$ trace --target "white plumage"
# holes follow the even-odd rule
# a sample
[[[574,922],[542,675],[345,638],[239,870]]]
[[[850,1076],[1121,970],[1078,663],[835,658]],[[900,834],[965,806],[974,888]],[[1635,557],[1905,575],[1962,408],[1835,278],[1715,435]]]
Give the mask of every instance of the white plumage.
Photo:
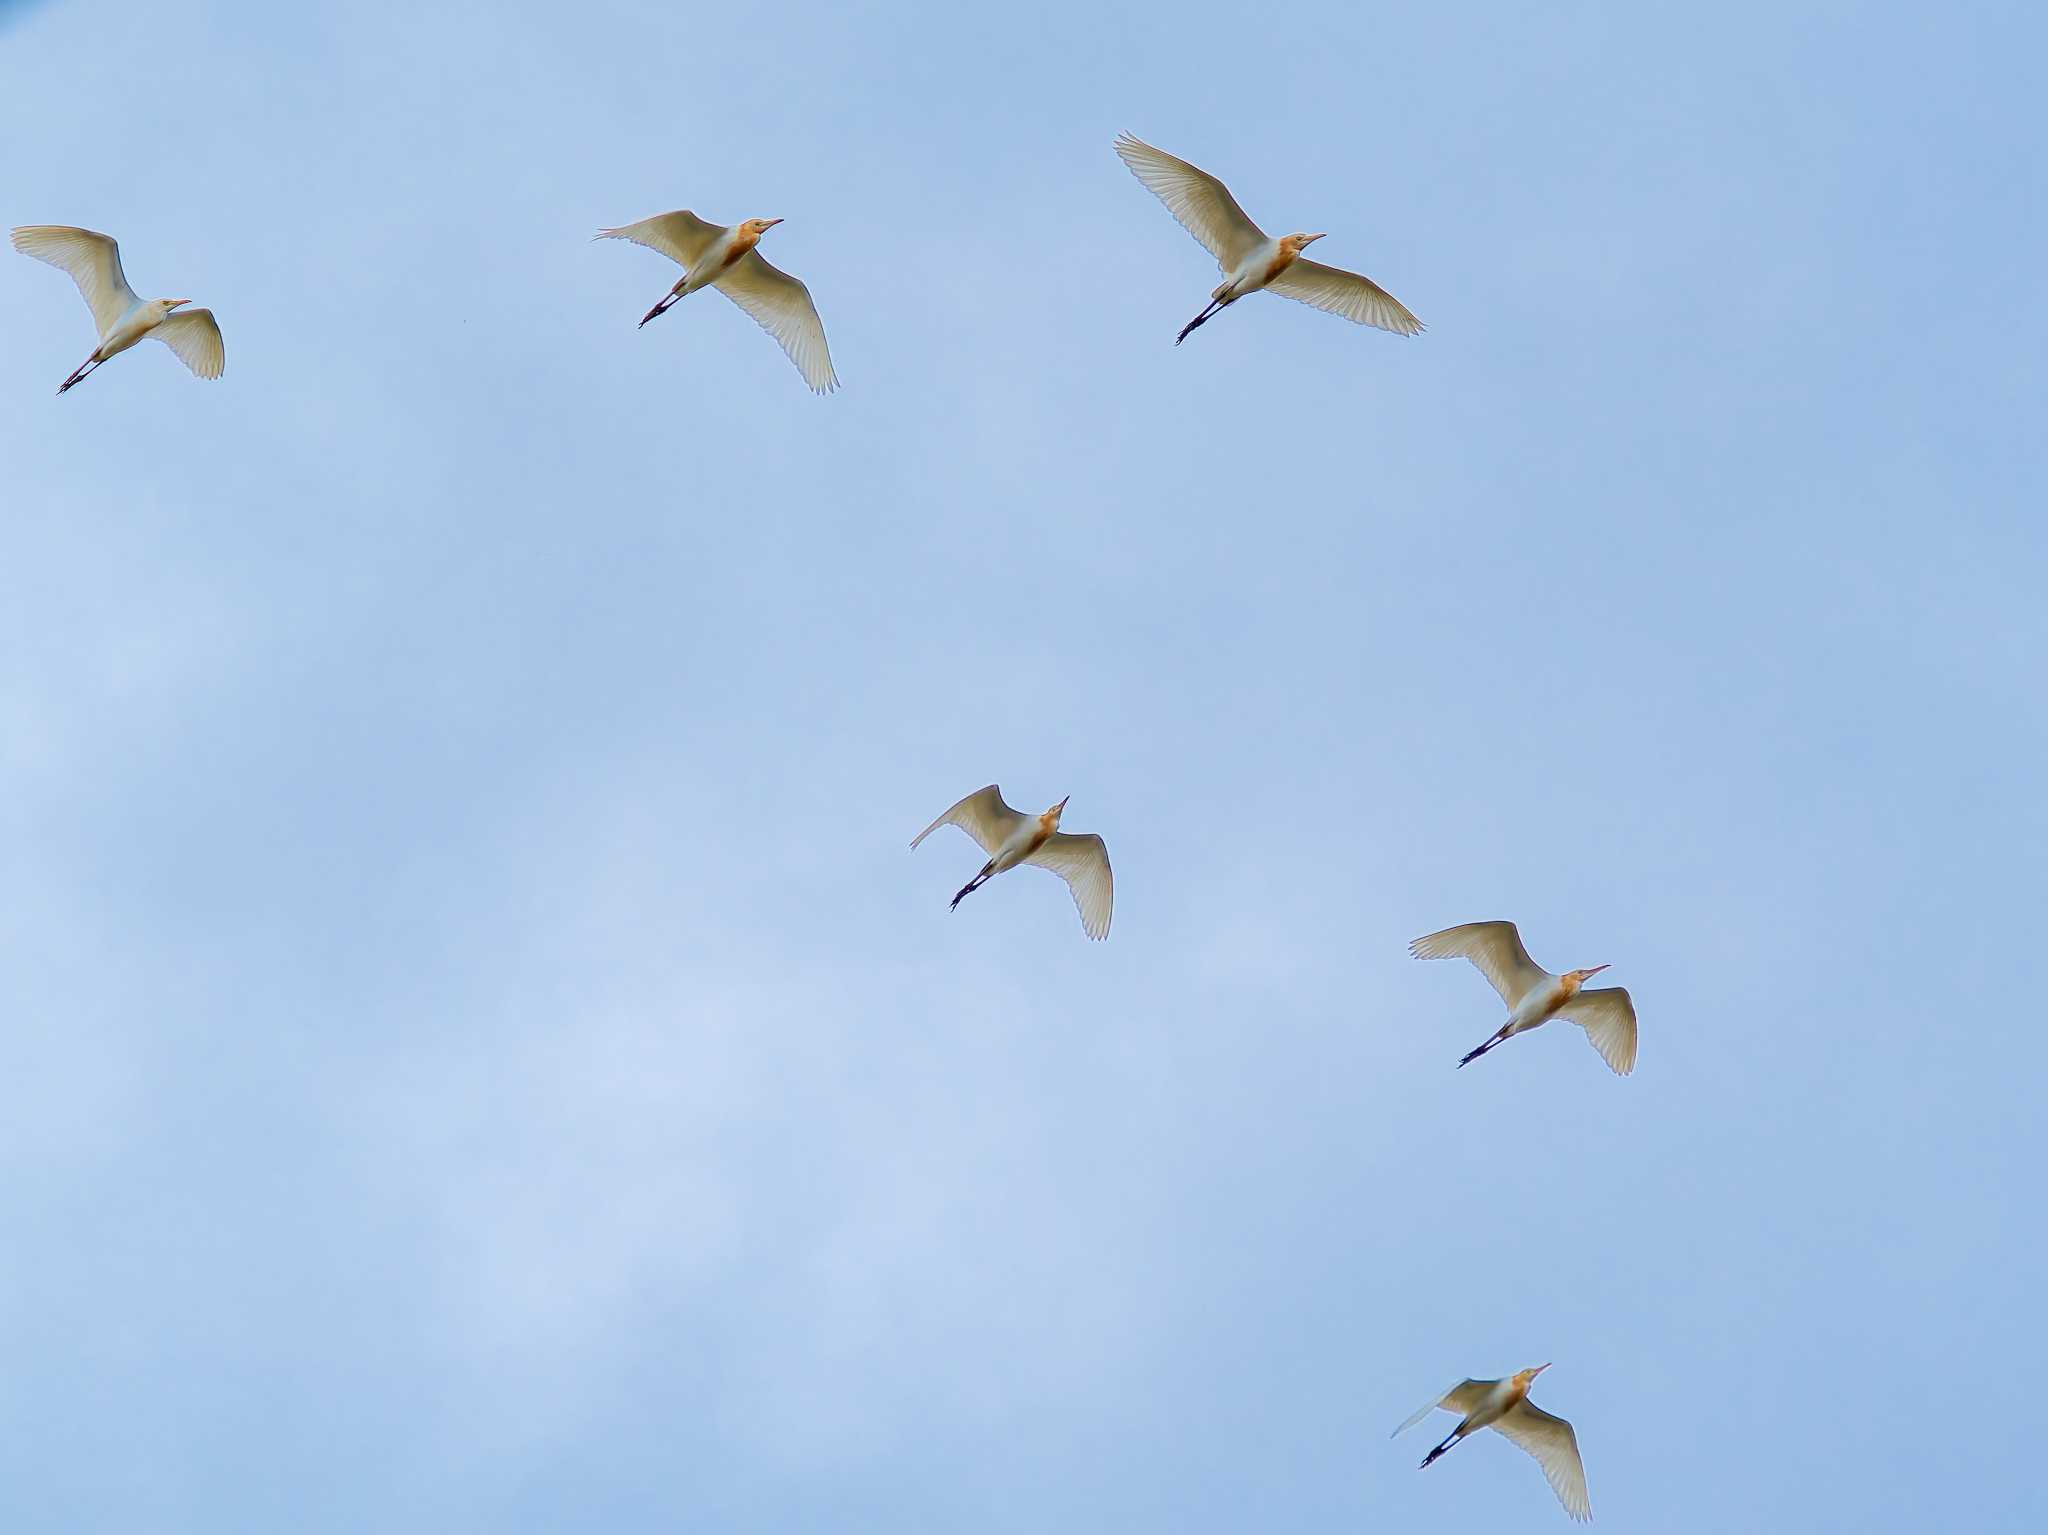
[[[1536,1028],[1554,1016],[1582,1025],[1594,1047],[1613,1071],[1625,1077],[1634,1069],[1637,1053],[1637,1019],[1629,993],[1623,988],[1581,989],[1585,980],[1608,965],[1554,975],[1532,962],[1512,922],[1492,921],[1460,925],[1412,941],[1409,953],[1423,960],[1458,956],[1472,961],[1510,1008],[1510,1017],[1496,1034],[1461,1060],[1461,1067],[1516,1034]]]
[[[910,843],[913,850],[934,830],[948,824],[960,827],[990,856],[980,872],[953,899],[953,907],[995,875],[1022,864],[1048,869],[1067,882],[1088,937],[1098,940],[1108,936],[1113,906],[1113,878],[1104,840],[1096,834],[1070,834],[1057,830],[1067,799],[1036,816],[1018,812],[1004,802],[997,786],[991,784],[960,799]]]
[[[1342,318],[1412,337],[1424,328],[1417,317],[1370,278],[1301,258],[1301,249],[1324,235],[1301,233],[1271,239],[1248,217],[1219,178],[1125,133],[1114,143],[1118,156],[1218,262],[1225,279],[1212,292],[1210,305],[1181,331],[1176,343],[1227,305],[1262,288]]]
[[[1590,1496],[1572,1424],[1535,1406],[1526,1397],[1533,1378],[1549,1367],[1546,1363],[1503,1379],[1465,1379],[1418,1409],[1393,1432],[1397,1436],[1437,1409],[1459,1413],[1462,1421],[1421,1463],[1426,1468],[1463,1438],[1491,1426],[1536,1460],[1567,1514],[1575,1520],[1590,1520]]]
[[[57,389],[61,395],[107,360],[149,336],[164,341],[194,375],[207,380],[219,379],[225,368],[224,342],[211,310],[185,308],[190,299],[139,299],[125,277],[116,240],[104,234],[71,226],[21,226],[12,230],[12,243],[18,251],[65,271],[73,280],[92,313],[99,340],[92,354]]]
[[[808,289],[801,281],[771,264],[755,249],[762,235],[782,219],[752,219],[731,227],[716,226],[685,210],[677,210],[621,227],[601,230],[595,238],[619,238],[654,249],[685,268],[684,276],[641,322],[643,326],[679,300],[705,287],[715,287],[772,336],[815,392],[826,393],[838,387],[823,327]]]

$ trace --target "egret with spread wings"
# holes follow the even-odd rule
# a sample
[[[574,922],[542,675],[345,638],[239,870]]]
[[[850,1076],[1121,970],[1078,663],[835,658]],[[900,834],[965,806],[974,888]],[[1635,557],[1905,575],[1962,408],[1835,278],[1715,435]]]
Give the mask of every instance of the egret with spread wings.
[[[1530,960],[1513,922],[1493,921],[1465,924],[1420,938],[1410,944],[1410,954],[1419,959],[1458,957],[1468,958],[1493,986],[1512,1011],[1500,1030],[1458,1062],[1461,1067],[1518,1033],[1533,1029],[1556,1016],[1583,1026],[1592,1045],[1615,1073],[1626,1076],[1634,1069],[1637,1053],[1637,1019],[1629,993],[1623,988],[1582,989],[1584,982],[1608,964],[1552,975]]]
[[[1566,1512],[1573,1520],[1590,1520],[1590,1504],[1583,1465],[1571,1423],[1537,1408],[1526,1398],[1532,1380],[1550,1365],[1543,1364],[1497,1380],[1465,1379],[1415,1412],[1394,1431],[1397,1436],[1437,1409],[1459,1413],[1462,1421],[1420,1463],[1424,1469],[1464,1438],[1483,1428],[1492,1427],[1537,1461]]]
[[[826,394],[838,386],[823,327],[807,286],[770,263],[755,249],[764,233],[782,219],[750,219],[731,227],[716,226],[683,209],[620,227],[600,230],[596,238],[622,238],[660,252],[686,269],[669,293],[642,318],[641,326],[658,317],[683,298],[706,287],[716,287],[778,342],[813,391]]]
[[[1126,133],[1115,142],[1116,152],[1136,177],[1162,201],[1177,220],[1217,260],[1225,279],[1212,292],[1210,304],[1179,332],[1176,345],[1223,308],[1262,288],[1352,321],[1411,337],[1425,328],[1414,314],[1370,278],[1303,258],[1301,251],[1324,234],[1298,232],[1273,239],[1252,222],[1219,179]]]
[[[224,341],[210,309],[187,309],[190,298],[139,299],[124,277],[117,241],[105,234],[70,226],[25,226],[12,229],[12,242],[17,251],[61,269],[71,277],[91,311],[100,338],[93,352],[56,390],[61,395],[115,355],[150,337],[164,341],[194,375],[206,380],[218,379],[225,369]]]
[[[995,875],[1024,863],[1052,871],[1068,884],[1088,937],[1106,939],[1112,916],[1113,880],[1105,843],[1098,834],[1068,834],[1058,829],[1067,798],[1037,816],[1019,812],[1004,802],[998,786],[991,784],[961,799],[912,841],[913,850],[938,827],[949,824],[962,828],[990,857],[973,879],[952,898],[953,907]]]

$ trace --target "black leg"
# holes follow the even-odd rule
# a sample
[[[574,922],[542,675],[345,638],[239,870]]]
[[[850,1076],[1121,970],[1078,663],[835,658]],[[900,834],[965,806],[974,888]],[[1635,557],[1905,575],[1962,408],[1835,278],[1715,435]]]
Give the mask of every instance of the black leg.
[[[1420,1464],[1419,1469],[1426,1468],[1441,1456],[1461,1438],[1461,1430],[1454,1430],[1447,1438],[1433,1449]]]
[[[1176,346],[1182,343],[1191,332],[1207,322],[1223,305],[1221,300],[1214,300],[1196,317],[1187,324],[1176,337]]]
[[[979,888],[991,875],[991,867],[986,864],[980,872],[952,898],[949,909],[955,909],[965,897]]]
[[[1480,1046],[1466,1054],[1458,1063],[1460,1068],[1486,1053],[1509,1037],[1505,1025],[1502,1030],[1490,1038]]]

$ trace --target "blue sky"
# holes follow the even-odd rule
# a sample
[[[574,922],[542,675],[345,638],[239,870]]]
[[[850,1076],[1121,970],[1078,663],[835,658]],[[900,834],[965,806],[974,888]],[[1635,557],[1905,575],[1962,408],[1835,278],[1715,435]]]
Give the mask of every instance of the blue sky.
[[[146,346],[54,401],[92,335],[59,273],[1,260],[0,780],[5,1112],[0,1114],[0,1514],[17,1529],[1472,1530],[1563,1527],[1533,1464],[1495,1439],[1415,1473],[1428,1438],[1386,1433],[1447,1381],[1554,1360],[1537,1399],[1577,1424],[1603,1528],[2037,1530],[2031,1366],[2040,1359],[2042,699],[2042,24],[2029,8],[1753,7],[1290,7],[1262,31],[1237,7],[853,8],[77,6],[12,7],[0,33],[5,223],[74,222],[118,235],[135,286],[212,305],[230,357],[217,387]],[[1431,325],[1408,343],[1262,296],[1173,347],[1214,269],[1109,150],[1124,128],[1221,174],[1267,227],[1330,230],[1318,256],[1372,273]],[[812,286],[846,389],[820,401],[746,318],[710,297],[636,333],[674,269],[589,233],[679,205],[720,220],[783,216],[768,253]],[[1504,915],[1553,969],[1611,961],[1642,1014],[1642,1066],[1621,1082],[1565,1027],[1453,1070],[1500,1016],[1475,972],[1404,958],[1419,932]],[[979,859],[957,834],[905,846],[953,798],[987,781],[1109,839],[1120,895],[1112,940],[1089,945],[1057,884],[1023,872],[945,910]]]

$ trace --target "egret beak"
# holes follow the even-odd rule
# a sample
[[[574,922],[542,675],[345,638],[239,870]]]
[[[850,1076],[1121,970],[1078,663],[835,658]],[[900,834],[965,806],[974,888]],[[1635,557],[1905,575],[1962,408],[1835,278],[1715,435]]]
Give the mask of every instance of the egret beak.
[[[1611,963],[1587,969],[1584,973],[1586,978],[1590,978],[1591,976],[1611,967]]]
[[[1533,1368],[1530,1373],[1532,1379],[1552,1366],[1548,1361],[1543,1364]]]
[[[1070,795],[1063,798],[1055,808],[1056,812],[1062,812],[1071,797]]]
[[[1311,243],[1326,237],[1326,232],[1307,234],[1304,239],[1303,244]]]
[[[780,218],[762,220],[764,229],[773,227],[786,220]]]
[[[193,301],[188,298],[179,298],[175,299],[169,299],[165,301],[167,309],[174,309],[188,304]]]

